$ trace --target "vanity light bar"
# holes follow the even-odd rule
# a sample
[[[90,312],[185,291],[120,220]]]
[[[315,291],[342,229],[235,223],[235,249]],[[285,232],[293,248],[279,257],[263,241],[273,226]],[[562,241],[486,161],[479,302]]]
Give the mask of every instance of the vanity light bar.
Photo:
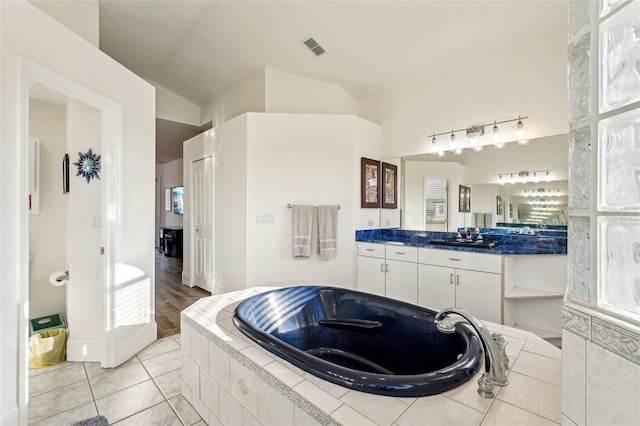
[[[430,153],[443,156],[445,151],[450,151],[460,155],[463,150],[455,134],[458,132],[465,132],[465,136],[469,141],[469,147],[477,151],[481,151],[483,147],[479,140],[480,136],[485,135],[485,126],[492,126],[490,133],[491,141],[496,148],[502,148],[505,146],[503,134],[497,125],[517,121],[515,132],[518,144],[523,145],[528,143],[527,135],[527,129],[524,125],[523,120],[530,118],[519,116],[517,118],[500,121],[494,121],[489,123],[478,125],[473,125],[467,128],[453,129],[449,131],[431,134]],[[438,142],[437,137],[444,135],[449,135],[450,140],[449,144],[443,141]]]

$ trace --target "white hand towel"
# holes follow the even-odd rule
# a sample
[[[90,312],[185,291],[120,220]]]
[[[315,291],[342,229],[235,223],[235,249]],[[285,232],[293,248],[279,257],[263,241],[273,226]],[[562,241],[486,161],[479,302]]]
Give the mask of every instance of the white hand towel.
[[[319,230],[318,234],[319,248],[319,252],[321,259],[326,260],[335,258],[337,254],[337,222],[338,206],[334,205],[323,205],[318,207],[318,224]]]
[[[313,216],[313,207],[310,205],[292,205],[292,253],[294,257],[310,257],[311,253],[311,239]]]

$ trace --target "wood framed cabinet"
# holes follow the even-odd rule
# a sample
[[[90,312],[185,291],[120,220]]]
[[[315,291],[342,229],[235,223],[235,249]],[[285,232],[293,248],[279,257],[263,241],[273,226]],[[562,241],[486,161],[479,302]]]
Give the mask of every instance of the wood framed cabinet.
[[[566,255],[527,255],[493,254],[400,245],[392,243],[385,244],[357,242],[357,289],[438,310],[450,307],[463,309],[480,319],[531,331],[552,342],[560,337],[560,308],[566,284],[567,270]]]
[[[358,246],[357,265],[357,286],[358,290],[389,297],[410,303],[417,304],[417,248],[404,246],[359,242]]]
[[[427,307],[437,310],[450,307],[455,307],[465,310],[482,320],[486,320],[497,323],[502,323],[502,256],[448,250],[426,249],[420,248],[419,252],[418,279],[418,304]]]

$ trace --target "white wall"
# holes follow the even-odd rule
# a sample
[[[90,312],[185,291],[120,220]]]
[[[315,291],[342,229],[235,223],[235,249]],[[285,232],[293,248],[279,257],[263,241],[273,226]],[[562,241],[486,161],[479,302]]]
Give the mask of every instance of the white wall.
[[[97,0],[54,1],[50,0],[29,0],[38,8],[96,47],[99,47],[99,4]]]
[[[29,136],[40,138],[40,166],[39,170],[40,206],[39,214],[29,216],[29,250],[32,255],[32,261],[29,271],[29,317],[34,318],[55,313],[66,313],[66,286],[57,287],[50,284],[49,277],[54,271],[60,270],[64,271],[67,267],[67,225],[66,221],[67,205],[67,197],[62,192],[62,183],[61,162],[66,151],[66,106],[31,100],[29,104]]]
[[[458,185],[465,183],[465,167],[458,163],[418,161],[404,161],[404,216],[403,229],[424,230],[424,178],[427,176],[447,179],[449,188],[448,197],[448,215],[449,219],[448,230],[456,229],[460,226],[469,226],[469,214],[458,213]]]
[[[192,261],[190,228],[191,224],[191,162],[213,155],[214,189],[214,228],[213,232],[214,260],[214,293],[236,290],[245,287],[247,265],[246,261],[247,239],[246,219],[247,189],[247,115],[244,114],[187,141],[183,145],[184,173],[183,177],[185,202],[183,252],[183,271],[182,282],[193,287],[190,271]]]
[[[265,112],[278,113],[355,114],[357,109],[356,100],[352,97],[339,85],[269,68],[265,68]]]
[[[0,424],[13,424],[26,421],[26,385],[27,375],[25,343],[27,333],[28,267],[28,215],[24,201],[26,192],[25,142],[28,135],[21,131],[23,104],[19,97],[21,83],[25,82],[18,74],[20,58],[26,58],[53,70],[93,92],[101,94],[122,106],[122,157],[117,159],[123,171],[119,179],[122,191],[120,208],[115,213],[118,221],[115,262],[136,266],[153,280],[154,272],[153,234],[154,230],[154,180],[155,100],[153,87],[148,84],[87,42],[25,1],[4,2],[0,3],[1,42],[0,47],[0,139],[0,233],[3,243],[0,247],[0,327],[4,331],[0,350]]]
[[[354,230],[365,229],[375,229],[381,227],[381,209],[371,208],[360,208],[361,202],[360,196],[361,192],[361,157],[377,160],[380,158],[380,139],[381,129],[379,125],[356,117],[353,121],[354,125],[354,134],[352,144],[352,165],[351,190],[355,197],[352,219]],[[399,210],[386,210],[385,219],[389,220],[389,224],[399,223]]]
[[[519,115],[531,117],[527,121],[530,138],[568,133],[566,72],[567,68],[566,33],[557,34],[538,34],[532,35],[530,44],[518,44],[510,50],[479,51],[477,55],[472,55],[434,67],[433,72],[425,73],[421,78],[409,80],[398,90],[358,102],[358,115],[384,125],[382,136],[383,151],[381,157],[386,158],[425,153],[430,134],[492,122],[514,118]]]
[[[248,130],[247,205],[247,287],[289,280],[319,281],[323,283],[349,287],[353,286],[355,274],[353,263],[355,223],[359,222],[360,191],[355,192],[352,184],[355,165],[359,171],[360,152],[355,150],[355,127],[364,120],[351,116],[304,114],[249,114]],[[310,258],[295,259],[291,254],[291,211],[286,204],[341,205],[338,215],[337,258],[330,260],[321,260],[317,254],[315,238],[312,242],[312,254]],[[256,215],[273,215],[273,224],[257,224]],[[380,142],[374,137],[369,140],[368,152],[377,150]],[[371,136],[377,135],[372,124],[367,130]]]
[[[67,359],[71,361],[101,361],[101,341],[104,328],[103,307],[103,280],[100,250],[102,243],[101,229],[102,215],[102,181],[94,178],[88,182],[82,176],[76,176],[77,166],[72,165],[79,160],[78,152],[85,153],[90,149],[99,155],[102,151],[100,137],[101,116],[99,111],[77,101],[69,100],[67,108],[67,148],[70,155],[70,190],[67,196],[67,236],[66,240],[68,260],[69,281],[66,286],[67,314],[69,333],[67,348]]]
[[[183,185],[183,159],[179,157],[179,159],[166,163],[158,165],[156,169],[158,172],[157,178],[159,179],[161,188],[161,195],[162,199],[160,205],[160,213],[161,221],[160,226],[183,226],[183,215],[174,213],[172,209],[170,212],[165,211],[164,197],[165,189]]]
[[[191,102],[169,90],[151,81],[146,80],[156,88],[156,117],[166,120],[198,126],[201,124],[201,110],[199,106]]]
[[[211,121],[214,128],[237,116],[247,112],[265,112],[265,68],[259,70],[217,96],[208,103],[202,107],[201,122],[203,124]]]

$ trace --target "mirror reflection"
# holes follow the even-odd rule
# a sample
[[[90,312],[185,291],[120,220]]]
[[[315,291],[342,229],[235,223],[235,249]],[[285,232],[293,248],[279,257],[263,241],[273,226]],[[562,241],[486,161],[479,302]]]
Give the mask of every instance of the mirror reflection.
[[[567,225],[568,183],[568,135],[564,134],[531,140],[527,146],[509,142],[502,150],[488,145],[481,151],[466,150],[459,155],[449,151],[443,156],[424,154],[403,157],[395,162],[400,163],[401,188],[400,192],[401,208],[401,229],[437,231],[454,231],[461,227],[494,227],[498,224],[522,224],[534,226]]]

